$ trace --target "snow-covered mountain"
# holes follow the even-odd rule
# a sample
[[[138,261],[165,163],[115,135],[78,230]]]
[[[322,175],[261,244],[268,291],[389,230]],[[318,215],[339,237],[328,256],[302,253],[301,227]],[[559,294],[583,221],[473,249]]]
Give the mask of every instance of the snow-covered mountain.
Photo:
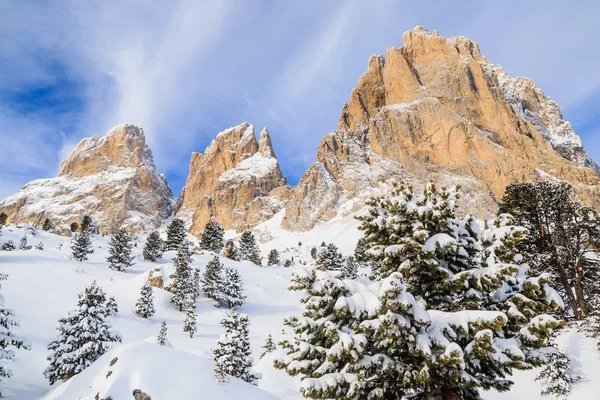
[[[157,172],[150,149],[146,144],[143,129],[133,125],[118,125],[112,129],[103,137],[94,136],[82,140],[62,164],[57,178],[35,180],[27,184],[17,193],[0,202],[0,212],[6,212],[9,222],[42,224],[48,217],[60,231],[69,232],[69,223],[80,222],[83,214],[89,214],[101,232],[111,232],[122,226],[137,231],[157,228],[172,212],[174,203],[171,190],[165,177]]]

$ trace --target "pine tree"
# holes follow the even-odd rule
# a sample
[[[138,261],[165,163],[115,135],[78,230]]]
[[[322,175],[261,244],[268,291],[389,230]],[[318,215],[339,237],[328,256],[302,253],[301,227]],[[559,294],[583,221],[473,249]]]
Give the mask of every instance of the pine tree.
[[[43,224],[42,229],[45,231],[49,231],[53,229],[54,227],[51,221],[47,218],[46,218]]]
[[[367,257],[365,244],[363,238],[360,238],[357,242],[354,252],[354,258],[356,262],[360,263],[364,263],[367,261]]]
[[[82,233],[86,232],[86,233],[90,234],[90,235],[94,233],[94,225],[92,220],[90,216],[86,215],[84,215],[81,223],[79,226],[79,231]]]
[[[72,222],[70,225],[70,231],[73,233],[77,232],[79,229],[79,224],[76,222]]]
[[[280,261],[279,257],[279,253],[276,249],[272,249],[269,253],[268,255],[268,259],[267,264],[269,266],[275,265],[279,265]]]
[[[175,264],[175,275],[173,280],[171,302],[179,311],[183,311],[186,305],[187,297],[193,296],[192,277],[189,259],[189,249],[188,244],[186,241],[178,250],[176,257],[173,260]]]
[[[572,384],[584,378],[582,376],[574,375],[571,370],[569,357],[563,352],[558,350],[548,355],[546,364],[534,380],[542,380],[547,383],[546,388],[542,390],[541,395],[566,396],[570,393]]]
[[[201,291],[201,281],[202,281],[199,268],[195,268],[194,271],[192,283],[193,291],[192,289],[194,300],[198,297]]]
[[[126,272],[127,269],[133,265],[132,245],[130,236],[126,230],[120,229],[116,234],[112,235],[109,245],[108,251],[110,255],[106,259],[109,263],[109,268],[110,268],[116,271]]]
[[[115,342],[121,342],[121,337],[119,333],[110,330],[110,325],[106,320],[108,312],[106,308],[106,296],[102,289],[94,281],[79,297],[77,308],[66,317],[60,319],[58,328],[59,336],[47,346],[52,353],[46,359],[51,363],[44,372],[44,376],[48,379],[51,385],[60,380],[66,380],[86,369],[103,354],[110,349]]]
[[[355,260],[354,257],[350,256],[345,258],[344,264],[342,268],[342,272],[341,276],[346,279],[351,279],[355,280],[358,279],[358,265]]]
[[[114,296],[110,296],[107,301],[106,304],[107,317],[115,315],[118,313],[118,305]]]
[[[136,314],[143,318],[150,318],[154,316],[155,312],[153,296],[153,288],[147,280],[141,288],[140,296],[136,303]]]
[[[183,327],[183,332],[188,332],[192,339],[195,332],[197,328],[196,319],[196,303],[191,297],[187,299],[186,306],[186,316]]]
[[[11,348],[30,350],[31,346],[26,340],[18,336],[14,335],[12,329],[20,327],[20,321],[15,315],[14,311],[5,307],[5,300],[4,296],[0,295],[0,384],[4,384],[13,374],[11,369],[8,367],[8,363],[15,360],[15,353]],[[0,272],[0,281],[6,280],[8,275]]]
[[[14,242],[11,240],[7,240],[7,241],[3,243],[0,247],[0,250],[3,251],[12,251],[16,249]]]
[[[44,250],[44,246],[42,242],[40,242],[35,246],[36,250]]]
[[[318,255],[318,252],[316,247],[313,247],[311,250],[311,257],[316,260]]]
[[[178,218],[174,218],[169,225],[167,229],[167,238],[164,244],[165,251],[177,250],[182,245],[187,241],[186,237],[186,233],[185,226],[183,220]]]
[[[217,300],[220,298],[220,287],[223,275],[224,265],[220,262],[219,258],[216,254],[207,264],[203,275],[202,284],[202,290],[207,297]]]
[[[233,240],[229,239],[226,243],[224,252],[223,256],[227,258],[235,261],[239,261],[240,260],[239,251],[235,244]]]
[[[229,308],[240,306],[245,303],[245,297],[243,294],[242,280],[236,268],[227,266],[224,269],[217,282],[215,294],[218,305],[225,305]]]
[[[317,264],[327,270],[336,271],[341,270],[344,264],[343,256],[341,254],[338,250],[337,246],[332,243],[328,245],[319,254]]]
[[[273,340],[271,334],[269,334],[266,339],[265,343],[262,347],[262,351],[258,359],[262,359],[265,355],[274,351],[277,349],[276,345]]]
[[[215,364],[214,374],[221,383],[227,381],[227,376],[232,376],[238,378],[255,385],[260,377],[251,371],[253,361],[251,357],[249,334],[248,328],[249,322],[246,314],[239,314],[232,310],[229,316],[221,321],[221,325],[225,328],[225,332],[220,338],[217,343],[217,347],[213,351],[213,356]]]
[[[259,266],[261,265],[261,261],[260,250],[256,242],[255,236],[250,231],[246,231],[241,235],[240,242],[240,246],[239,250],[240,256],[240,260],[248,260]]]
[[[6,213],[2,212],[1,214],[0,212],[0,230],[5,226],[7,221],[8,215]]]
[[[290,259],[286,259],[284,263],[284,267],[288,268],[292,266],[293,265],[293,261]]]
[[[85,230],[76,235],[75,239],[71,247],[73,259],[77,261],[82,262],[88,259],[89,254],[93,253],[93,250],[91,246],[91,240],[89,232]]]
[[[164,246],[165,246],[163,241],[157,231],[153,231],[148,235],[143,251],[143,256],[144,260],[153,262],[161,258],[162,258]]]
[[[224,232],[225,234],[223,227],[217,221],[212,221],[207,223],[203,232],[200,239],[199,246],[200,250],[204,250],[213,252],[219,255],[223,248]]]
[[[27,248],[28,240],[27,242],[27,237],[25,234],[20,240],[19,249],[22,250],[26,250]]]
[[[164,346],[166,344],[167,340],[167,326],[166,321],[162,321],[159,333],[157,337],[157,342],[160,346]]]

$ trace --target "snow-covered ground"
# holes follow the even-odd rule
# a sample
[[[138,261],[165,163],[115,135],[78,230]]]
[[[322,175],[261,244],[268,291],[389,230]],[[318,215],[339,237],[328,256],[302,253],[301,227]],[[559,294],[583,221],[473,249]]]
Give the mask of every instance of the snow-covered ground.
[[[222,258],[225,264],[237,267],[243,279],[247,303],[238,309],[247,313],[250,320],[250,336],[256,371],[263,374],[258,390],[238,380],[218,385],[212,374],[211,351],[223,329],[219,323],[229,310],[215,308],[211,299],[200,296],[197,305],[198,330],[193,339],[182,331],[185,313],[176,311],[169,302],[170,293],[159,289],[154,290],[156,315],[147,321],[134,314],[134,306],[149,269],[171,264],[172,252],[165,253],[163,259],[155,263],[143,261],[141,255],[142,240],[134,250],[136,265],[125,273],[109,270],[106,260],[108,238],[94,237],[93,244],[95,251],[87,262],[80,263],[66,258],[70,253],[69,239],[38,230],[36,236],[28,236],[29,245],[44,244],[44,250],[18,250],[0,253],[0,271],[9,274],[8,280],[3,282],[0,292],[6,299],[6,306],[14,309],[21,322],[21,327],[14,332],[27,338],[32,344],[31,351],[17,350],[16,362],[12,366],[14,375],[1,390],[7,399],[62,399],[92,398],[101,389],[101,396],[112,395],[115,399],[132,398],[132,389],[141,389],[155,400],[193,397],[193,393],[202,393],[202,398],[293,399],[303,398],[298,392],[299,381],[272,367],[272,354],[258,361],[260,349],[269,333],[277,343],[292,334],[282,330],[284,316],[301,312],[300,293],[287,291],[292,273],[299,267],[258,267],[249,262],[236,262]],[[98,360],[93,366],[62,386],[51,388],[42,374],[47,365],[47,344],[55,338],[57,321],[76,305],[77,297],[93,280],[118,301],[119,314],[110,318],[115,329],[122,333],[123,343]],[[294,233],[280,229],[276,218],[259,226],[257,230],[263,257],[273,248],[280,250],[289,249],[284,258],[294,254],[302,260],[310,260],[310,248],[324,241],[336,243],[345,255],[350,255],[360,235],[352,218],[337,218],[306,233]],[[596,341],[569,330],[558,339],[561,348],[569,354],[576,372],[586,376],[586,380],[576,384],[570,399],[583,400],[596,398],[600,390],[600,354],[596,348]],[[514,390],[504,394],[484,393],[484,399],[540,399],[541,383],[532,381],[537,371],[516,372]],[[162,320],[168,324],[168,339],[173,348],[161,347],[144,341],[157,335]],[[3,228],[0,241],[13,240],[17,246],[25,230],[10,225]],[[192,267],[204,268],[211,255],[195,255]],[[108,365],[115,356],[120,360],[113,366]],[[106,378],[107,371],[112,370],[112,381]],[[181,370],[185,378],[172,372]]]

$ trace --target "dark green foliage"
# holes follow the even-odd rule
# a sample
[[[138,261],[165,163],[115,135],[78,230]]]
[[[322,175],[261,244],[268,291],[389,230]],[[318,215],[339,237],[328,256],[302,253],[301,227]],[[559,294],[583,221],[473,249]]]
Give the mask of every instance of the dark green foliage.
[[[126,272],[127,269],[133,265],[132,244],[130,235],[126,230],[120,229],[116,234],[112,235],[109,245],[109,256],[106,258],[109,264],[109,268],[110,268],[116,271]]]
[[[343,256],[339,251],[337,247],[332,242],[319,253],[318,258],[317,264],[321,267],[327,270],[336,271],[341,270],[344,264]]]
[[[190,264],[190,257],[189,246],[187,242],[183,243],[179,248],[176,256],[173,260],[175,264],[175,275],[173,280],[171,302],[179,311],[183,311],[187,304],[188,298],[194,297],[193,280]]]
[[[165,242],[165,251],[178,250],[180,246],[187,242],[185,226],[183,220],[178,218],[174,218],[171,222],[167,228],[167,238]]]
[[[248,260],[259,266],[261,265],[261,259],[260,250],[256,241],[255,237],[252,232],[246,231],[241,235],[240,242],[240,249],[239,247],[240,260]]]
[[[143,251],[143,256],[144,260],[153,262],[161,258],[162,258],[164,246],[164,243],[157,231],[153,231],[148,235]]]
[[[269,334],[266,340],[264,345],[262,347],[263,351],[262,349],[260,356],[259,357],[261,360],[265,355],[274,351],[277,349],[276,345],[273,340],[271,334]]]
[[[70,231],[73,233],[77,232],[79,229],[79,224],[76,222],[72,222],[70,225]]]
[[[137,315],[143,318],[149,318],[153,317],[155,313],[154,303],[153,288],[147,280],[142,287],[140,292],[140,296],[137,301],[135,310]]]
[[[276,249],[272,249],[269,253],[268,255],[268,259],[267,264],[269,266],[275,265],[279,265],[280,260],[279,257],[279,253]]]
[[[87,215],[83,215],[82,221],[79,227],[81,233],[86,232],[89,234],[93,234],[94,226],[93,228],[93,223],[91,217]]]
[[[224,233],[224,229],[217,221],[212,221],[207,223],[203,232],[200,239],[199,246],[200,250],[204,250],[213,252],[219,255],[223,248]]]
[[[71,247],[72,253],[72,258],[77,261],[82,262],[88,259],[88,255],[94,252],[91,246],[91,240],[89,232],[87,230],[83,230],[77,234],[75,238]]]
[[[240,259],[239,251],[235,244],[233,240],[229,239],[226,243],[224,253],[224,257],[228,258],[235,261],[239,261]]]
[[[221,279],[224,266],[220,261],[218,256],[216,254],[207,264],[203,275],[202,282],[202,290],[206,296],[215,300],[218,300],[218,286]]]
[[[310,253],[312,258],[316,260],[318,255],[318,252],[316,247],[314,247],[312,248]]]
[[[366,249],[363,238],[360,238],[357,242],[354,252],[354,258],[357,263],[364,263],[368,261],[366,251]]]
[[[54,227],[51,221],[47,218],[46,218],[43,224],[43,225],[42,229],[45,231],[49,231],[54,229]]]

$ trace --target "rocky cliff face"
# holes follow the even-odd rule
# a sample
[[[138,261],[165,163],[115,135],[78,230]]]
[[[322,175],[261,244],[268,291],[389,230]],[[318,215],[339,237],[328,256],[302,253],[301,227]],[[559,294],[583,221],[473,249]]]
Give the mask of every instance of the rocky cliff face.
[[[253,126],[244,123],[218,134],[203,154],[193,152],[190,164],[190,172],[178,203],[176,215],[187,221],[190,233],[197,234],[203,231],[206,223],[213,219],[222,224],[225,229],[244,230],[270,218],[285,205],[281,202],[286,196],[286,181],[280,170],[272,145],[268,131],[264,128],[257,143]]]
[[[16,194],[0,202],[0,211],[7,212],[9,222],[22,223],[26,222],[41,224],[47,217],[56,225],[62,225],[63,229],[72,222],[79,222],[83,214],[90,215],[102,233],[109,233],[121,227],[136,231],[156,228],[169,216],[173,209],[173,196],[164,176],[157,173],[151,151],[146,144],[143,129],[133,125],[118,125],[112,129],[102,138],[95,136],[82,140],[69,156],[62,164],[57,178],[37,180],[26,185]]]
[[[403,34],[403,47],[387,49],[386,56],[373,56],[369,61],[367,72],[362,76],[342,111],[337,130],[325,136],[320,145],[316,162],[304,175],[288,200],[283,226],[289,229],[305,230],[344,211],[358,208],[379,183],[390,178],[407,180],[417,184],[431,180],[448,184],[461,184],[467,193],[462,200],[463,209],[484,217],[494,212],[507,184],[517,181],[544,179],[559,179],[571,182],[582,200],[600,206],[599,167],[587,156],[579,138],[562,115],[558,106],[528,79],[510,77],[498,66],[492,64],[481,55],[477,44],[464,37],[444,38],[421,27]]]

